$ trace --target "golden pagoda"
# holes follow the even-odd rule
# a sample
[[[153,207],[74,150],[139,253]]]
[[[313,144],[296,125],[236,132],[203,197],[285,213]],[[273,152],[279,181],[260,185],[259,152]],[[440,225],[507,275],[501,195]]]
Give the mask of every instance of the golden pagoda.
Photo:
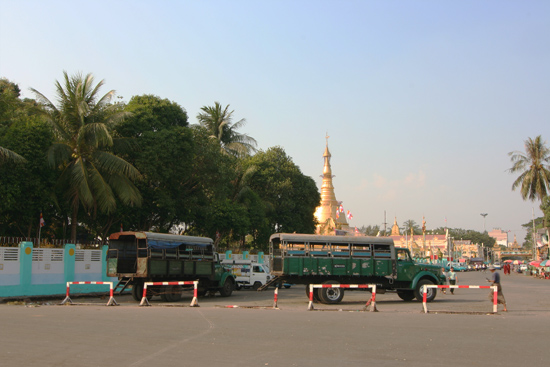
[[[391,236],[400,236],[399,226],[398,226],[397,222],[396,217],[395,217],[391,232]]]
[[[320,206],[317,207],[315,213],[315,217],[318,223],[316,233],[323,235],[328,235],[335,234],[336,230],[348,230],[349,226],[344,212],[340,212],[341,203],[336,200],[332,179],[333,177],[330,162],[331,155],[328,146],[328,140],[329,136],[327,134],[326,139],[326,147],[323,155],[324,161],[324,165],[322,178],[321,195],[321,201]]]

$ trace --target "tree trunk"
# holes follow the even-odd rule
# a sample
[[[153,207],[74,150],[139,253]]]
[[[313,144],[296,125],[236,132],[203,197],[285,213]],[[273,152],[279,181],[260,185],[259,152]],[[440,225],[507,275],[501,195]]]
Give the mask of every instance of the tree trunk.
[[[78,210],[79,206],[78,204],[78,200],[75,200],[74,204],[73,205],[73,210],[71,220],[71,242],[72,244],[76,244],[77,230],[78,222],[77,217],[78,219]]]

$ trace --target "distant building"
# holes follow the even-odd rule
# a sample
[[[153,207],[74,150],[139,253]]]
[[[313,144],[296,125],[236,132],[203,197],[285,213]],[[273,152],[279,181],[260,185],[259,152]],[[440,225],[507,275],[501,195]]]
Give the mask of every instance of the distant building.
[[[508,247],[509,246],[508,239],[508,234],[507,232],[503,231],[499,228],[495,228],[491,231],[487,233],[489,236],[495,239],[497,245]]]

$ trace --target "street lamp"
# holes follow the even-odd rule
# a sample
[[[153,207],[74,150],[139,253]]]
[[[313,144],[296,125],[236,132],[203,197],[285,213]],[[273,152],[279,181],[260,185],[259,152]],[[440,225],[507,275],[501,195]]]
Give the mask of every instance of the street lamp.
[[[488,214],[489,213],[482,213],[480,214],[484,219],[484,228],[483,226],[484,230],[484,234],[486,232],[485,221],[485,219]]]

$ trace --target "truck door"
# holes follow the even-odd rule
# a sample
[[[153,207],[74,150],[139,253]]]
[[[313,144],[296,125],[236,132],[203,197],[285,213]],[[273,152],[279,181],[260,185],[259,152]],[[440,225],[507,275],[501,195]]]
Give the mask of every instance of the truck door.
[[[397,258],[397,281],[412,281],[416,273],[414,261],[412,259],[408,250],[403,248],[396,248]]]

